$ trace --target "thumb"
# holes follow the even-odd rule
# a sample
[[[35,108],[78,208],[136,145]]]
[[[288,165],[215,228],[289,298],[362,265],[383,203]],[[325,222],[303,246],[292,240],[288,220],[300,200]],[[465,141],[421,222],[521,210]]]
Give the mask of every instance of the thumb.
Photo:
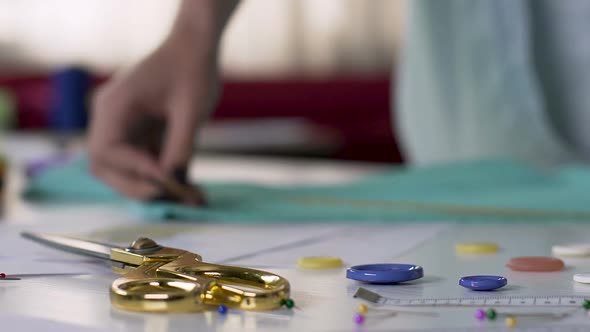
[[[163,147],[160,157],[160,164],[163,170],[168,174],[172,174],[176,172],[180,169],[186,169],[192,155],[198,127],[198,115],[199,111],[196,104],[190,100],[193,98],[187,98],[178,103],[171,110],[167,119],[166,129],[164,138]]]
[[[186,104],[181,107],[175,108],[170,114],[168,118],[160,160],[160,165],[164,172],[182,185],[187,184],[187,175],[188,165],[192,155],[197,132],[199,116],[198,109],[191,104]],[[184,190],[180,191],[181,201],[190,205],[200,206],[205,204],[205,198],[198,188],[192,186],[188,186]]]

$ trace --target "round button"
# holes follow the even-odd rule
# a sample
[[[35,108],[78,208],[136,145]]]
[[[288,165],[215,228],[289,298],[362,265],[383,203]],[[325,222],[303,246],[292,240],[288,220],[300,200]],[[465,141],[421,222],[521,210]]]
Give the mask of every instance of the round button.
[[[577,257],[590,256],[590,243],[571,243],[573,244],[558,245],[552,246],[552,253],[557,256],[568,257]]]
[[[462,277],[459,281],[459,285],[466,288],[477,291],[488,291],[501,288],[507,285],[507,279],[501,276],[483,275],[476,275],[474,276],[470,276]]]
[[[343,266],[343,262],[340,258],[336,257],[328,256],[306,256],[308,257],[303,257],[297,260],[297,266],[303,269],[326,269],[339,268]]]
[[[422,278],[424,274],[421,266],[409,264],[367,264],[365,265],[359,265],[348,268],[347,271],[346,277],[354,280],[377,284],[387,284],[404,282]]]
[[[563,261],[557,258],[552,257],[534,256],[524,256],[522,257],[517,257],[510,259],[506,266],[512,270],[516,271],[531,272],[546,272],[559,271],[564,269],[565,265]]]
[[[484,242],[471,242],[467,243],[457,243],[455,246],[455,251],[459,254],[492,254],[498,252],[498,246],[496,243]]]
[[[574,274],[573,279],[576,282],[586,284],[590,284],[590,273],[580,273],[578,274]]]

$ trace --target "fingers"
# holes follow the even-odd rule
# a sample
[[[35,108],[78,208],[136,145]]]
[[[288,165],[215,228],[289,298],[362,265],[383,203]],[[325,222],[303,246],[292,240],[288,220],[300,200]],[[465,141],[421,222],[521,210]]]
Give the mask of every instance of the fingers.
[[[202,206],[206,205],[206,200],[204,196],[198,187],[186,184],[182,184],[173,180],[158,184],[165,190],[159,198],[161,200],[171,200],[180,202],[184,204],[195,206]]]
[[[185,96],[180,95],[175,98],[169,113],[160,160],[160,166],[166,173],[171,175],[177,185],[165,187],[173,190],[168,190],[168,194],[170,194],[183,203],[195,206],[202,206],[206,204],[206,200],[200,190],[189,185],[186,180],[187,167],[193,154],[199,118],[199,114],[203,113],[204,107],[194,102],[196,98],[187,94],[183,95]],[[168,180],[168,184],[173,183]]]
[[[190,205],[197,206],[206,206],[207,202],[206,198],[201,189],[195,186],[191,185],[192,186],[188,186],[188,193],[187,195],[183,197],[183,202]]]
[[[130,144],[125,139],[128,125],[131,119],[129,110],[133,108],[122,98],[116,98],[107,90],[103,90],[94,101],[93,114],[89,137],[89,154],[91,170],[95,175],[120,193],[130,198],[143,200],[156,196],[159,190],[153,183],[155,180],[162,181],[166,178],[166,174],[160,167],[157,161],[146,152],[142,151]]]
[[[206,205],[206,199],[201,190],[187,184],[186,178],[188,165],[194,152],[194,148],[197,137],[197,131],[214,106],[219,93],[216,72],[197,75],[197,79],[189,84],[179,84],[174,87],[174,96],[171,96],[167,114],[167,123],[159,161],[160,165],[165,172],[172,175],[175,180],[185,188],[180,191],[181,195],[176,195],[183,203],[198,206]]]
[[[172,174],[181,169],[186,169],[193,153],[193,148],[196,136],[197,120],[197,116],[198,112],[191,100],[194,98],[179,99],[171,110],[167,120],[167,126],[164,138],[163,147],[160,159],[160,165],[168,174]]]
[[[144,200],[156,197],[160,190],[155,181],[161,181],[166,178],[164,172],[160,170],[156,162],[147,155],[130,147],[124,146],[114,146],[107,150],[94,151],[91,155],[90,164],[92,173],[123,195],[133,199]]]
[[[136,178],[148,181],[156,181],[161,182],[167,180],[167,175],[161,168],[155,160],[148,154],[126,145],[110,146],[107,150],[103,150],[95,154],[96,159],[94,161],[100,166],[113,169],[121,173],[128,174]]]
[[[170,183],[178,170],[185,170],[192,156],[199,115],[207,113],[208,106],[199,105],[210,104],[207,87],[211,80],[200,79],[195,82],[193,76],[182,80],[166,71],[162,74],[159,66],[152,65],[156,58],[144,61],[129,74],[111,83],[99,93],[94,101],[92,119],[89,138],[89,152],[92,171],[99,178],[127,197],[138,199],[149,199],[164,196],[186,204],[201,205],[205,201],[199,190],[190,188],[187,183],[179,183],[184,190],[169,190],[165,184]],[[163,76],[159,79],[141,79],[154,76]],[[157,134],[164,129],[163,136]]]
[[[174,201],[193,206],[203,206],[206,202],[204,196],[198,188],[193,187],[185,182],[178,182],[171,177],[168,177],[163,171],[159,169],[157,164],[146,155],[129,147],[120,146],[111,149],[110,153],[104,155],[103,159],[95,161],[91,164],[91,170],[95,175],[117,191],[127,197],[140,200],[150,200],[159,198],[161,200]]]
[[[157,196],[161,189],[152,182],[147,181],[144,179],[135,177],[107,167],[96,166],[92,168],[92,172],[108,185],[126,197],[139,200],[148,200]]]

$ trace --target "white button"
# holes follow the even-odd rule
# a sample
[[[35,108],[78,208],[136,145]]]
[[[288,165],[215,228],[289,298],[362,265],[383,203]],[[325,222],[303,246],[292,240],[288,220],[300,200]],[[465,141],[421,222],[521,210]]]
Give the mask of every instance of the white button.
[[[559,256],[574,256],[572,257],[581,256],[590,256],[590,243],[572,243],[574,244],[561,245],[557,245],[552,247],[552,251],[554,255]]]
[[[590,273],[579,273],[581,274],[576,274],[572,277],[575,282],[588,284],[589,282],[590,284]]]

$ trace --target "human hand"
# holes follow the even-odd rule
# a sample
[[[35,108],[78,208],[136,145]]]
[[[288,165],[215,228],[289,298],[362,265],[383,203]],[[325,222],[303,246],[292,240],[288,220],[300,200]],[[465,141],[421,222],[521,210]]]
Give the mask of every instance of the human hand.
[[[126,197],[142,200],[152,199],[168,195],[181,196],[176,198],[183,203],[196,205],[204,203],[203,195],[196,189],[171,192],[163,189],[174,179],[178,182],[185,179],[187,166],[192,155],[197,129],[201,126],[216,103],[218,92],[218,76],[216,54],[207,49],[195,50],[195,46],[173,35],[150,55],[130,70],[115,77],[100,90],[94,101],[89,140],[89,150],[91,169],[96,176]]]

